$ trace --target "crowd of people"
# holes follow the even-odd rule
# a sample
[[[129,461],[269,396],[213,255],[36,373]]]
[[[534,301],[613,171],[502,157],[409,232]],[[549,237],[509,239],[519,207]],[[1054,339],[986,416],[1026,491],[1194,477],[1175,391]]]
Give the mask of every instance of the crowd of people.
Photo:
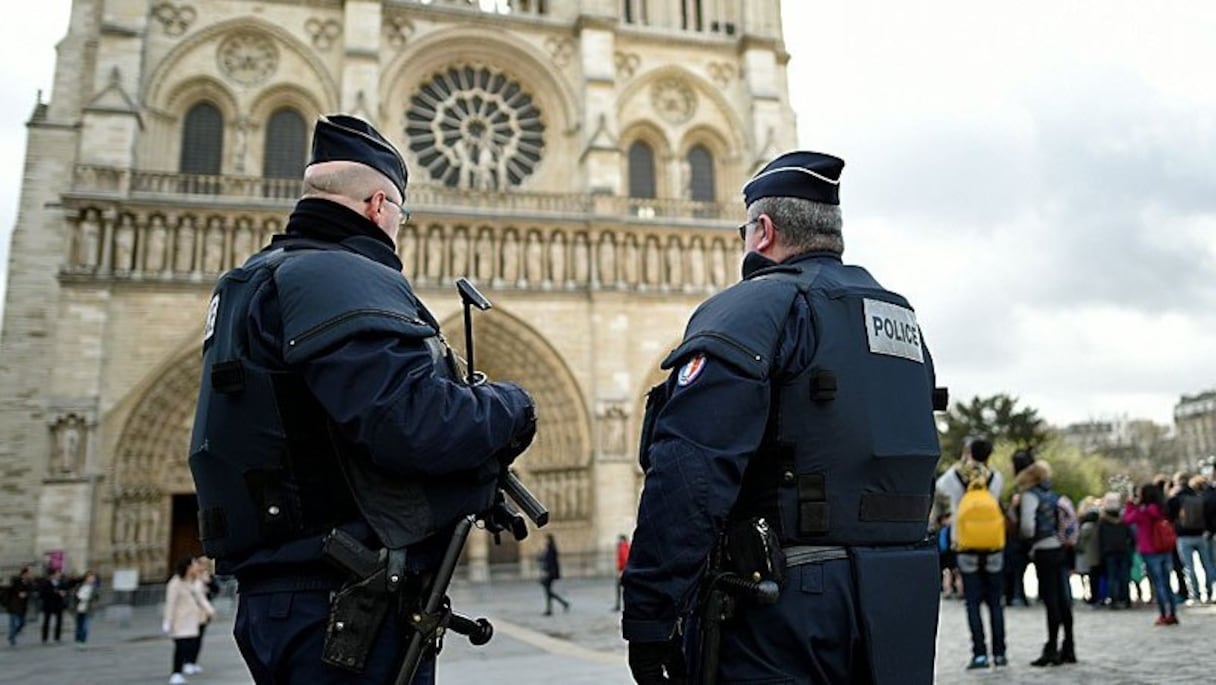
[[[1013,454],[1012,486],[1006,498],[1003,474],[987,464],[993,445],[985,439],[968,439],[960,460],[939,477],[935,489],[947,505],[936,517],[944,596],[966,600],[973,655],[967,669],[1007,666],[1003,608],[1028,605],[1023,581],[1029,564],[1035,565],[1039,602],[1045,610],[1047,638],[1032,666],[1053,666],[1077,662],[1073,625],[1073,604],[1078,601],[1096,609],[1125,610],[1137,604],[1155,603],[1158,613],[1154,626],[1179,625],[1178,606],[1216,602],[1216,486],[1203,475],[1177,473],[1171,478],[1159,474],[1151,482],[1082,498],[1076,503],[1053,488],[1050,466],[1026,449]],[[987,606],[990,623],[991,653],[981,616],[981,606]],[[1082,597],[1073,597],[1072,575],[1079,577]]]
[[[29,613],[41,614],[41,641],[44,645],[52,640],[56,643],[62,642],[64,612],[73,616],[75,626],[75,643],[83,646],[88,640],[90,619],[98,594],[99,582],[96,574],[90,571],[75,577],[66,577],[60,569],[51,567],[40,577],[35,577],[31,568],[26,566],[10,579],[8,586],[3,589],[3,605],[9,617],[7,639],[10,646],[15,646],[26,625]]]

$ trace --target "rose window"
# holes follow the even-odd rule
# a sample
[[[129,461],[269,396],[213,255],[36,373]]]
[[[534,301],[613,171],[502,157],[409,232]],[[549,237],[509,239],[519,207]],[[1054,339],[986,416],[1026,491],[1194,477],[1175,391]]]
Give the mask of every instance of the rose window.
[[[533,172],[542,157],[544,124],[532,98],[517,82],[501,72],[487,67],[453,66],[432,76],[411,98],[406,117],[406,137],[416,158],[432,179],[447,186],[479,190],[499,190],[518,185]]]

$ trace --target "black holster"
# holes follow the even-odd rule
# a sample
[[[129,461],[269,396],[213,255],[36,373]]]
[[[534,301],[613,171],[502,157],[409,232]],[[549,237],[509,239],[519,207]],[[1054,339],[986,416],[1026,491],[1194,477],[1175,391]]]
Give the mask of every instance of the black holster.
[[[367,658],[378,636],[389,607],[396,603],[386,590],[385,573],[383,569],[361,580],[347,582],[331,598],[329,615],[322,655],[322,662],[347,670],[359,673],[363,671]]]

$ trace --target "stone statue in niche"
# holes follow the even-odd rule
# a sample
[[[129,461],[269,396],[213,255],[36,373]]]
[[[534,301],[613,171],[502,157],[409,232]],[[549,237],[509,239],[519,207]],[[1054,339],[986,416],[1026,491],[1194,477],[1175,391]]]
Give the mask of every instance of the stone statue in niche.
[[[639,256],[639,252],[636,240],[633,235],[629,235],[626,239],[620,266],[621,266],[621,278],[627,286],[633,286],[638,284],[638,278],[637,267]]]
[[[144,266],[146,271],[154,273],[163,271],[165,267],[166,230],[164,217],[155,214],[151,219],[148,231],[148,238],[146,252],[144,259]]]
[[[543,250],[542,241],[539,233],[535,231],[531,231],[528,235],[525,250],[525,263],[526,269],[525,278],[527,282],[534,284],[539,284],[543,278]]]
[[[490,283],[495,276],[495,253],[493,231],[484,227],[478,234],[475,250],[476,267],[475,271],[477,279],[483,283]]]
[[[403,265],[403,271],[408,278],[415,278],[418,274],[415,261],[417,256],[417,231],[411,226],[404,226],[398,231],[397,253]]]
[[[131,216],[123,214],[119,219],[115,229],[113,267],[114,271],[118,273],[128,273],[132,270],[135,242],[135,232]]]
[[[83,466],[85,455],[87,426],[83,418],[74,414],[70,414],[56,422],[52,429],[53,443],[52,472],[60,474],[74,474]]]
[[[504,236],[502,247],[502,263],[501,278],[508,283],[513,283],[519,278],[519,249],[516,232],[512,231],[508,231]]]
[[[714,286],[723,288],[726,284],[726,260],[724,244],[721,240],[715,240],[712,247],[711,254],[711,274]]]
[[[643,258],[643,278],[646,285],[654,286],[659,285],[662,281],[662,276],[661,272],[662,264],[662,250],[657,238],[653,236],[646,238],[644,247]]]
[[[554,283],[562,286],[566,281],[566,271],[565,256],[566,246],[565,235],[560,231],[555,231],[550,235],[549,246],[549,266],[550,270],[549,279]]]
[[[696,288],[704,287],[706,284],[705,278],[704,247],[702,240],[698,237],[693,239],[691,247],[688,253],[688,270],[686,282],[686,286],[690,286]]]
[[[590,277],[590,251],[587,235],[581,234],[575,237],[573,249],[573,281],[579,285],[585,285],[589,283]]]
[[[610,287],[616,285],[616,261],[614,236],[610,233],[604,233],[601,237],[598,245],[597,264],[599,282],[606,287]]]
[[[437,226],[431,228],[427,234],[425,247],[426,257],[426,265],[425,276],[432,282],[438,282],[443,276],[443,269],[444,243],[442,229]]]
[[[233,253],[234,261],[239,264],[244,262],[255,250],[255,245],[253,241],[253,228],[248,219],[243,218],[238,220],[237,225],[233,233]]]
[[[682,286],[683,272],[683,254],[681,246],[677,238],[673,236],[669,238],[666,253],[666,262],[667,284],[674,288],[678,288]]]
[[[196,230],[194,217],[186,216],[181,219],[178,228],[174,259],[174,270],[179,273],[190,273],[194,267],[195,236]]]
[[[620,402],[613,402],[603,406],[598,414],[601,428],[601,451],[603,455],[611,457],[625,457],[627,450],[626,425],[628,415]]]
[[[470,272],[468,260],[469,258],[469,239],[467,230],[462,227],[456,229],[451,245],[451,273],[454,278],[468,276]]]
[[[218,217],[211,217],[208,221],[204,254],[204,270],[208,273],[218,273],[222,270],[224,262],[224,230],[222,219]]]
[[[101,231],[95,214],[88,213],[81,219],[77,231],[77,239],[74,254],[74,261],[76,265],[88,269],[96,268],[98,261],[98,251]]]

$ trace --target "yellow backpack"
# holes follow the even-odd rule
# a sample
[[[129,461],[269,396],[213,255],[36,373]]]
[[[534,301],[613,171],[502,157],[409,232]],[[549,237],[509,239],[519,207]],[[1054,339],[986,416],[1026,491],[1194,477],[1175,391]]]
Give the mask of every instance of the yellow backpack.
[[[960,501],[954,521],[956,532],[956,550],[964,552],[992,552],[1002,550],[1005,545],[1005,516],[998,502],[987,487],[992,475],[982,469],[967,485],[967,489]]]

